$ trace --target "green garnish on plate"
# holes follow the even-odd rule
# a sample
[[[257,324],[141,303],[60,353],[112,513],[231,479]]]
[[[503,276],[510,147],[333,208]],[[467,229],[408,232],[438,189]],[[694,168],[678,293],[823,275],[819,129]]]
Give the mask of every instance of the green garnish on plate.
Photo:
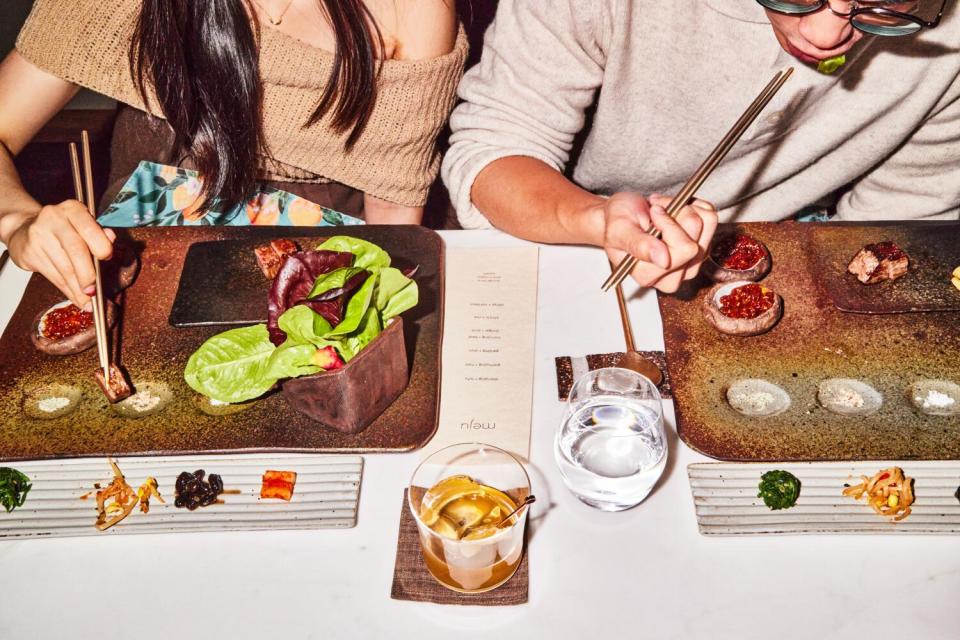
[[[846,56],[842,54],[831,58],[820,61],[817,66],[817,71],[823,74],[829,75],[832,74],[845,64],[846,60]]]
[[[765,505],[772,510],[789,509],[795,505],[799,496],[801,484],[798,478],[789,472],[782,470],[773,470],[762,474],[757,497],[763,498]]]
[[[19,471],[8,467],[0,467],[0,503],[8,513],[24,504],[26,497],[32,486],[27,476]]]

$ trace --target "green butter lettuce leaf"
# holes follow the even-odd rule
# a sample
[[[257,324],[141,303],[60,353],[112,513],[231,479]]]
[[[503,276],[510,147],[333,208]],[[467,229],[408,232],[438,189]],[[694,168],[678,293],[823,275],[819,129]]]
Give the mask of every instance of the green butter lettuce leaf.
[[[392,298],[413,282],[410,278],[407,277],[398,269],[391,267],[383,269],[380,273],[380,277],[377,288],[374,304],[381,312],[387,307]]]
[[[311,344],[317,347],[329,346],[330,342],[324,339],[329,335],[333,328],[327,320],[305,305],[295,305],[282,314],[278,320],[278,326],[287,334],[287,341],[284,345],[291,342],[297,344]]]
[[[386,304],[382,307],[378,307],[380,310],[380,320],[384,322],[399,315],[405,311],[416,306],[420,299],[420,289],[414,281],[407,278],[407,283],[398,291],[389,297]]]
[[[375,288],[379,279],[377,273],[373,273],[348,301],[343,320],[325,337],[343,336],[356,331],[370,306]]]
[[[323,369],[313,364],[313,357],[318,348],[310,344],[298,344],[289,340],[276,349],[269,359],[267,370],[267,375],[276,379],[293,378],[310,375],[320,372]]]
[[[363,273],[364,269],[356,267],[349,267],[347,268],[342,268],[320,275],[316,280],[313,287],[310,292],[306,297],[310,299],[332,290],[344,288],[348,280],[359,273]]]
[[[335,236],[330,238],[315,249],[320,250],[336,251],[353,253],[356,257],[353,266],[373,271],[389,267],[391,263],[390,256],[383,249],[372,243],[356,238],[345,236]]]
[[[348,336],[344,337],[336,347],[338,352],[345,362],[352,360],[357,354],[380,334],[382,330],[379,314],[376,309],[371,307],[364,315],[359,327],[355,332]]]
[[[270,340],[266,326],[262,324],[227,331],[210,338],[190,357],[184,372],[185,381],[195,391],[220,402],[237,403],[257,398],[271,389],[278,380],[268,375],[269,361],[276,348]]]

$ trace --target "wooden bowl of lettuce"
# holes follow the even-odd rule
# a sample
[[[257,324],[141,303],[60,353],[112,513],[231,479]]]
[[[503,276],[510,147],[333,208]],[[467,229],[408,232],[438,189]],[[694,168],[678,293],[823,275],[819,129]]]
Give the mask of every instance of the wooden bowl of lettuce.
[[[189,386],[212,402],[233,404],[251,401],[280,387],[289,406],[326,426],[351,435],[366,429],[403,391],[410,379],[401,313],[417,305],[419,294],[412,270],[406,273],[392,266],[390,255],[372,243],[348,236],[331,237],[311,250],[297,252],[287,257],[268,294],[268,323],[233,329],[209,338],[189,359],[183,376]]]

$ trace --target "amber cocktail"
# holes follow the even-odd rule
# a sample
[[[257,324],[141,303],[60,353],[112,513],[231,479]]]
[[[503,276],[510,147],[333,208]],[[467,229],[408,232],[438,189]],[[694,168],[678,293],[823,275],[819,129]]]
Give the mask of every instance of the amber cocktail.
[[[464,593],[477,593],[494,589],[509,580],[518,568],[523,555],[525,522],[528,508],[524,502],[530,494],[529,479],[522,465],[507,452],[487,445],[465,444],[445,448],[427,458],[414,473],[409,489],[409,505],[418,525],[424,561],[432,576],[445,587]]]

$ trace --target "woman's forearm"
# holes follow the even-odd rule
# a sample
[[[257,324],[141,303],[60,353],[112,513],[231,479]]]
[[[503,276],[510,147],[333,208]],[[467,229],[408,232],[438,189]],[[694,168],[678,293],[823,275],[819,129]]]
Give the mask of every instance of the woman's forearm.
[[[537,159],[519,156],[511,156],[494,161],[480,172],[472,186],[471,199],[475,205],[493,225],[513,235],[537,242],[551,243],[603,245],[604,232],[603,211],[604,199],[577,186],[553,168]]]
[[[21,226],[25,218],[36,215],[42,206],[25,190],[14,165],[13,156],[4,144],[0,141],[0,242],[7,246],[9,238],[13,231]]]
[[[412,207],[393,203],[365,194],[364,199],[364,219],[369,224],[422,224],[424,207]]]

